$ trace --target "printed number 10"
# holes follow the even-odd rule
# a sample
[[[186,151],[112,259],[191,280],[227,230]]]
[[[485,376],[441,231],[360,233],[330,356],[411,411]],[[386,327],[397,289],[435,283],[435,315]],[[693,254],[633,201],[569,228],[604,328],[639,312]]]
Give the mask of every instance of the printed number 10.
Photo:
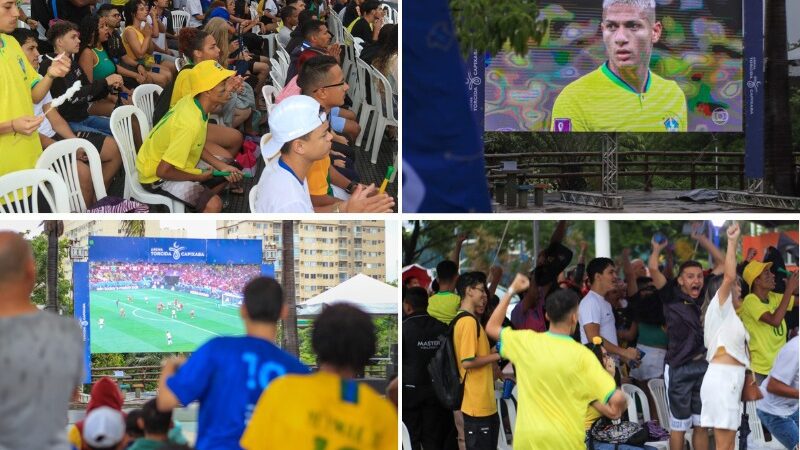
[[[259,365],[258,355],[252,352],[242,353],[242,359],[247,365],[248,373],[247,384],[247,388],[251,390],[258,388],[262,390],[266,388],[269,383],[274,379],[285,374],[286,370],[284,366],[271,361]]]
[[[317,436],[316,438],[315,436],[314,446],[314,450],[327,450],[327,443],[328,445],[327,439]],[[357,450],[351,447],[343,447],[338,450]]]

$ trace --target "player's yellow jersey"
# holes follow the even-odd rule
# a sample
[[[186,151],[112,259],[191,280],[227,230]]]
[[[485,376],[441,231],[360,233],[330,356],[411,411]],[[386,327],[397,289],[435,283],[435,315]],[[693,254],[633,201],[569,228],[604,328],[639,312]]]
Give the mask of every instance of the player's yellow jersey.
[[[597,132],[668,132],[687,131],[687,108],[685,95],[675,81],[667,80],[649,71],[644,93],[639,93],[610,70],[607,62],[601,66],[566,86],[557,97],[553,108],[551,122],[551,131],[560,132],[578,131]]]
[[[246,449],[341,450],[396,450],[398,446],[398,415],[394,406],[368,386],[327,372],[318,372],[310,375],[288,375],[274,380],[260,397],[239,445]]]

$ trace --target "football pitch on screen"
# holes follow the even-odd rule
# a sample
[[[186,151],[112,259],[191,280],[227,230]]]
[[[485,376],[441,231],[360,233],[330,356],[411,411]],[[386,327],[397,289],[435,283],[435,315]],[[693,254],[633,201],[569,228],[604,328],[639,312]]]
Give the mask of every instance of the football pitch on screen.
[[[188,293],[161,289],[137,289],[114,291],[91,291],[90,296],[90,313],[91,353],[100,353],[191,352],[213,337],[243,335],[245,330],[237,305],[222,305],[219,300]],[[184,306],[181,311],[174,307],[175,298]],[[163,302],[164,308],[159,312],[157,306]],[[171,346],[166,333],[171,333],[172,341]],[[124,307],[124,318],[119,312]],[[101,329],[100,322],[101,318],[104,324]],[[175,318],[171,316],[175,308]],[[191,311],[195,313],[192,318]]]

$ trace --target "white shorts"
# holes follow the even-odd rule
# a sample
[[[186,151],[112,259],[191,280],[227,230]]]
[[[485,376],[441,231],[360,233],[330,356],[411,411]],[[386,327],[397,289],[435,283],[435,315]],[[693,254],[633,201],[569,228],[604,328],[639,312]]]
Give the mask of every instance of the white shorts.
[[[636,348],[645,353],[645,354],[639,366],[630,370],[630,376],[638,380],[646,380],[658,378],[662,378],[664,374],[664,362],[666,354],[666,349],[658,348],[639,344]]]
[[[741,394],[744,383],[745,371],[745,366],[711,363],[704,377],[701,389],[702,410],[701,415],[701,427],[735,430],[739,428],[741,420]]]

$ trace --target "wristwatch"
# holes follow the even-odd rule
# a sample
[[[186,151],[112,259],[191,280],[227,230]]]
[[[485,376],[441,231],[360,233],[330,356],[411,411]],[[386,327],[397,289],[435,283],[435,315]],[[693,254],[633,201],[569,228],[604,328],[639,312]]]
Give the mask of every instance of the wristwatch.
[[[353,191],[358,184],[358,183],[351,181],[345,189],[345,190],[348,194],[352,194],[353,192]]]

